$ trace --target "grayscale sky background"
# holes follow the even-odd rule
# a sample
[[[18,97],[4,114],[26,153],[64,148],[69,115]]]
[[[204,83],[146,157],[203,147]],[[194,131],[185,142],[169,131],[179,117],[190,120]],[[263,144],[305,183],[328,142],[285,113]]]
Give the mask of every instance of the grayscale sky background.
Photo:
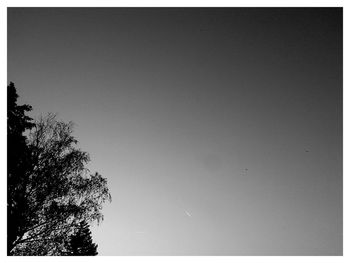
[[[33,116],[48,112],[57,112],[61,119],[76,122],[75,133],[81,148],[91,154],[92,161],[89,167],[107,177],[113,201],[104,208],[105,221],[98,227],[94,227],[93,234],[100,255],[342,255],[342,9],[229,9],[136,9],[114,8],[82,9],[8,8],[8,81],[14,81],[22,102],[34,106]]]

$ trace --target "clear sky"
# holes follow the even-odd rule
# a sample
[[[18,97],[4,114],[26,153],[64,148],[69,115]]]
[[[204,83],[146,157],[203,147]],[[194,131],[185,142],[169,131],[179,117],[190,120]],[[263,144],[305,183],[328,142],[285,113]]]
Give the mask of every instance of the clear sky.
[[[93,228],[93,235],[100,255],[342,255],[342,8],[322,9],[241,9],[237,8],[215,9],[199,9],[53,8],[8,8],[8,80],[15,83],[21,102],[34,106],[33,116],[48,112],[57,112],[62,120],[76,122],[75,133],[80,147],[91,154],[90,170],[99,172],[107,178],[113,201],[102,210],[106,218],[101,225]]]

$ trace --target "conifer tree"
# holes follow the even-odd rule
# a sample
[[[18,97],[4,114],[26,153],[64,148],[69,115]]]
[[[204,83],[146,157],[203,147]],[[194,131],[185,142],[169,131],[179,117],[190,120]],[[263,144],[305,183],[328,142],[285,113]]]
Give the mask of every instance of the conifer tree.
[[[18,105],[17,99],[19,98],[13,81],[7,87],[7,161],[7,217],[8,221],[7,230],[7,253],[10,254],[16,240],[28,223],[26,195],[26,188],[28,184],[29,177],[28,173],[31,167],[30,152],[27,143],[27,138],[24,134],[24,132],[34,127],[34,124],[31,118],[26,115],[33,108],[29,105]]]
[[[72,256],[95,256],[98,254],[97,249],[97,245],[93,243],[90,228],[89,230],[89,226],[86,221],[82,221],[78,227],[76,233],[71,236],[67,246],[67,255]]]
[[[90,234],[87,223],[103,221],[102,204],[106,201],[112,201],[107,185],[107,180],[98,173],[91,174],[86,165],[90,161],[89,154],[76,146],[78,142],[72,134],[73,130],[73,124],[57,120],[53,113],[34,121],[25,114],[32,109],[30,105],[17,105],[18,96],[14,84],[10,83],[8,90],[7,135],[8,139],[8,166],[7,177],[8,187],[7,210],[8,214],[7,243],[7,255],[23,255],[27,256],[34,255],[64,255],[66,250],[66,245],[69,241],[70,236],[76,234],[85,236],[87,243]],[[92,242],[88,250],[82,250],[89,254],[96,254],[96,247]],[[86,222],[82,226],[79,222]]]

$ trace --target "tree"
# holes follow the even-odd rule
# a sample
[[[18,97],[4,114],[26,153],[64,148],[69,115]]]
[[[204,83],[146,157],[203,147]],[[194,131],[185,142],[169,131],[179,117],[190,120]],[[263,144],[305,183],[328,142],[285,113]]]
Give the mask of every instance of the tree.
[[[7,236],[8,242],[7,251],[9,255],[17,236],[22,232],[22,227],[27,224],[27,216],[26,218],[27,205],[25,199],[25,190],[28,183],[28,172],[31,166],[29,149],[27,145],[26,138],[23,134],[27,129],[31,129],[34,125],[31,118],[25,114],[32,109],[30,105],[18,105],[17,103],[18,95],[14,83],[11,82],[7,87],[7,141],[8,145],[7,150],[7,184],[8,188],[7,197],[7,219],[8,223],[7,228]]]
[[[106,179],[97,173],[91,174],[85,166],[90,160],[88,153],[82,151],[76,147],[77,141],[72,135],[72,123],[57,121],[54,113],[40,119],[35,124],[29,135],[29,145],[32,165],[26,190],[26,201],[28,205],[27,213],[30,220],[25,226],[15,243],[14,254],[19,255],[61,255],[65,253],[64,243],[83,219],[88,222],[103,220],[103,216],[100,211],[104,202],[111,199]]]
[[[97,245],[92,242],[91,231],[90,231],[88,223],[84,221],[82,221],[79,226],[77,230],[70,238],[67,245],[67,255],[76,256],[95,256],[98,254],[97,249]]]
[[[81,221],[91,222],[95,221],[100,222],[103,218],[101,211],[103,202],[111,201],[111,196],[108,189],[106,179],[97,173],[91,174],[85,165],[90,161],[89,154],[76,147],[78,142],[72,134],[74,124],[56,120],[54,113],[38,119],[33,125],[24,113],[31,109],[29,105],[14,106],[9,103],[8,118],[8,157],[9,161],[8,176],[9,189],[8,194],[8,255],[63,255],[66,250],[64,245],[79,225]],[[25,130],[31,128],[27,140],[23,134]],[[8,91],[9,102],[13,102],[14,95]],[[15,156],[23,150],[24,156]]]

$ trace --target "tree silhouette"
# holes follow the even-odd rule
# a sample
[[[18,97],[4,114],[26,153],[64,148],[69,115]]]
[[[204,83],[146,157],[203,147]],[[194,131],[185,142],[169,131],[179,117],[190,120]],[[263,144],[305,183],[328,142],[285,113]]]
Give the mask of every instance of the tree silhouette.
[[[50,114],[35,121],[34,126],[30,121],[31,119],[25,116],[23,112],[31,109],[29,105],[19,106],[9,107],[8,116],[8,152],[9,166],[8,175],[9,179],[8,218],[8,255],[63,255],[65,251],[65,245],[68,237],[73,234],[82,221],[90,222],[95,221],[99,222],[104,218],[100,211],[105,201],[111,201],[106,179],[97,173],[91,174],[86,166],[90,159],[88,154],[77,148],[77,140],[72,136],[73,124],[57,120],[55,114]],[[23,131],[30,128],[28,139],[23,135]],[[15,97],[9,91],[9,101]],[[18,151],[23,152],[18,158]],[[16,136],[10,137],[13,132]],[[14,122],[12,114],[16,117]]]
[[[27,212],[26,193],[26,186],[28,183],[28,172],[31,166],[29,149],[26,142],[26,138],[23,134],[27,129],[31,129],[34,125],[31,118],[25,114],[32,109],[30,105],[18,105],[17,103],[18,95],[14,83],[11,82],[7,87],[7,140],[8,144],[7,151],[7,184],[8,189],[7,196],[7,219],[8,223],[7,228],[7,234],[8,242],[7,251],[9,255],[17,236],[18,238],[24,226],[28,224]]]
[[[84,221],[82,221],[79,226],[77,230],[70,238],[67,245],[67,255],[76,256],[95,256],[98,254],[97,249],[97,245],[92,242],[91,231],[90,231],[88,223]]]

